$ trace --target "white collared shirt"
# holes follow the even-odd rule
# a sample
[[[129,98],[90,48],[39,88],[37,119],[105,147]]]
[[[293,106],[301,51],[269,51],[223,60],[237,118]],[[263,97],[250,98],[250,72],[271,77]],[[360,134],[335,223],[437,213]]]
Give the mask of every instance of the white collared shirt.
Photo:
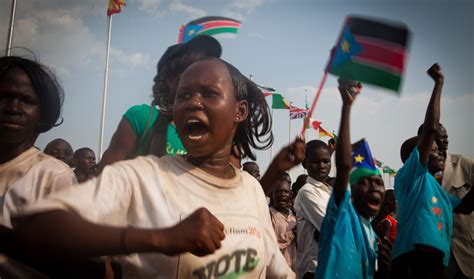
[[[316,230],[320,231],[323,219],[326,213],[326,209],[332,192],[332,188],[326,184],[316,180],[312,177],[308,177],[307,182],[299,191],[296,197],[294,207],[297,217],[297,275],[300,279],[304,274],[309,272],[314,273],[317,265],[318,251],[318,242],[313,238]]]

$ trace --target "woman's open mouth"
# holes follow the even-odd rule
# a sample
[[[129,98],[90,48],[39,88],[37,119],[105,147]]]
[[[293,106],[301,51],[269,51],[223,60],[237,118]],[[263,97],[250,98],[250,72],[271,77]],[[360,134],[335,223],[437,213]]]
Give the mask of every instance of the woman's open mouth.
[[[190,119],[186,121],[185,126],[185,134],[188,139],[194,141],[202,139],[205,136],[209,133],[209,128],[205,123],[198,119]]]

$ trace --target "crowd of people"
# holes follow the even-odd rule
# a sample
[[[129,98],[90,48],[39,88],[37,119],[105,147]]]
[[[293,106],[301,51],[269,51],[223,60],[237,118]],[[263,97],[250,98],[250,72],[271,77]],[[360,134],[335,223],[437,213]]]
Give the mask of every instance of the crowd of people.
[[[351,145],[350,129],[351,109],[357,97],[355,81],[339,80],[339,89],[342,101],[341,116],[338,138],[327,143],[320,140],[306,141],[301,137],[279,151],[262,177],[253,150],[265,150],[273,144],[270,110],[260,89],[231,64],[220,58],[222,50],[218,40],[202,34],[186,43],[170,46],[158,62],[151,104],[133,106],[125,112],[107,149],[98,163],[92,149],[85,147],[74,150],[65,139],[54,139],[41,151],[33,145],[39,135],[61,124],[60,115],[64,94],[52,71],[37,62],[14,56],[0,58],[0,257],[0,277],[27,278],[344,278],[474,278],[474,220],[473,161],[465,156],[449,153],[447,131],[440,123],[440,101],[444,80],[443,72],[437,63],[427,71],[435,84],[423,123],[416,136],[405,141],[399,150],[403,164],[396,177],[394,190],[386,190],[380,172],[375,166],[368,143],[363,139]],[[308,171],[292,184],[288,171],[299,163]]]

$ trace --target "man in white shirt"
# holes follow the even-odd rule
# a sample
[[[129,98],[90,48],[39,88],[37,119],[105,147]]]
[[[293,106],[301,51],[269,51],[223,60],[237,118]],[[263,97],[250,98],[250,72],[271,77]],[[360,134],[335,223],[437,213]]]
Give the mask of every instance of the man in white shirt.
[[[306,184],[300,189],[296,197],[294,207],[297,217],[297,278],[313,278],[317,266],[319,233],[326,209],[332,190],[327,180],[331,167],[331,151],[327,144],[319,140],[314,140],[307,143],[306,150],[306,154],[303,166],[308,172],[308,176]]]

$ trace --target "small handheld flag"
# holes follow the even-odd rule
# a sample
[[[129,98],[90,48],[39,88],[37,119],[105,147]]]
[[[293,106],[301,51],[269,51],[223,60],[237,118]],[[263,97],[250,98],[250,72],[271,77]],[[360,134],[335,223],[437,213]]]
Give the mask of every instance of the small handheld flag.
[[[409,31],[406,26],[400,24],[396,24],[373,20],[360,17],[351,16],[348,17],[327,68],[328,72],[347,80],[355,80],[379,86],[395,91],[399,91],[406,63],[407,50],[409,42]]]
[[[185,43],[195,37],[199,35],[214,35],[222,33],[237,33],[240,27],[241,22],[237,20],[225,17],[213,16],[209,16],[194,20],[190,22],[184,26],[181,26],[180,31],[178,43]]]

